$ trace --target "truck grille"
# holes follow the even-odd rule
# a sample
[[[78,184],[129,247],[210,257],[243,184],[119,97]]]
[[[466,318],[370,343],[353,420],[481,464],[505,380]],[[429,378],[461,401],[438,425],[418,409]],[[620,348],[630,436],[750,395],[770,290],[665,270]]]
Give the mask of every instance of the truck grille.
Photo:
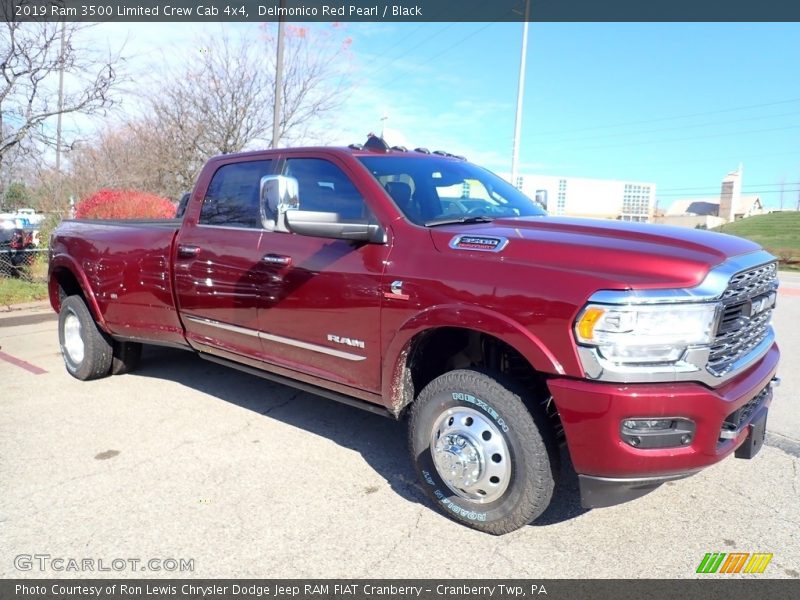
[[[717,330],[717,334],[712,344],[707,368],[714,376],[720,376],[726,373],[736,361],[750,352],[767,336],[774,303],[774,295],[777,288],[777,264],[773,262],[734,275],[722,296],[723,309]]]

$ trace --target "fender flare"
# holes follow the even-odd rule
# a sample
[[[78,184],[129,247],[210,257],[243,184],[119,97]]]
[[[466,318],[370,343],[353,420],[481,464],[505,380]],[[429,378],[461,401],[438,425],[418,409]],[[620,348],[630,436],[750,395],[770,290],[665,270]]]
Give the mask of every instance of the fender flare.
[[[65,270],[71,274],[76,280],[81,289],[82,294],[93,317],[100,328],[107,333],[110,333],[109,329],[84,270],[72,256],[65,254],[56,254],[50,258],[48,289],[51,305],[56,312],[59,312],[60,307],[60,303],[57,296],[57,290],[55,274],[59,270]]]
[[[456,305],[438,305],[427,309],[408,319],[398,330],[387,346],[382,373],[382,397],[388,401],[389,409],[397,415],[413,398],[407,399],[405,367],[413,344],[420,334],[444,327],[452,327],[474,331],[500,339],[513,348],[538,371],[562,375],[566,373],[560,362],[533,333],[512,319],[483,307]]]

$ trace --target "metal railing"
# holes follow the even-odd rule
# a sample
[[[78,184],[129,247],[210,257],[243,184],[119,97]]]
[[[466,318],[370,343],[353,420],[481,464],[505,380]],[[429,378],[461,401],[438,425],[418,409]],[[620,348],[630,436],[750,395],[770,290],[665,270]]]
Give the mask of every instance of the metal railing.
[[[47,278],[47,271],[48,249],[32,248],[19,250],[6,247],[0,247],[0,278],[14,278],[32,282],[44,282]]]

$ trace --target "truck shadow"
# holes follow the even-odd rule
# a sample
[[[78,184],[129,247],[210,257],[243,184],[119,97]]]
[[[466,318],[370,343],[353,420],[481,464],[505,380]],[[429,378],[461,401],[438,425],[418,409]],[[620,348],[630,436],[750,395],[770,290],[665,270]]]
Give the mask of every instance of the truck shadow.
[[[146,346],[139,367],[133,375],[172,381],[232,404],[328,439],[343,447],[356,451],[384,479],[394,492],[410,502],[430,505],[424,492],[418,483],[408,455],[405,423],[386,418],[219,365],[204,360],[188,352],[155,346]],[[577,479],[566,451],[561,451],[562,472],[552,505],[531,526],[551,525],[571,519],[587,511],[580,507]],[[364,494],[372,493],[376,490],[365,487]]]

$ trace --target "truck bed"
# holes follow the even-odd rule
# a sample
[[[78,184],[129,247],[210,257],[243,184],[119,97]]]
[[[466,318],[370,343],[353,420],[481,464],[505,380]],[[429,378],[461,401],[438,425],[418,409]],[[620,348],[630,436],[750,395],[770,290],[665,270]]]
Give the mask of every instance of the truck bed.
[[[109,333],[121,338],[150,340],[157,342],[185,344],[182,327],[176,309],[172,286],[171,260],[174,242],[181,223],[179,219],[158,220],[65,220],[55,234],[51,244],[53,266],[66,265],[74,256],[81,259],[80,271],[84,273],[95,298],[102,325]]]

